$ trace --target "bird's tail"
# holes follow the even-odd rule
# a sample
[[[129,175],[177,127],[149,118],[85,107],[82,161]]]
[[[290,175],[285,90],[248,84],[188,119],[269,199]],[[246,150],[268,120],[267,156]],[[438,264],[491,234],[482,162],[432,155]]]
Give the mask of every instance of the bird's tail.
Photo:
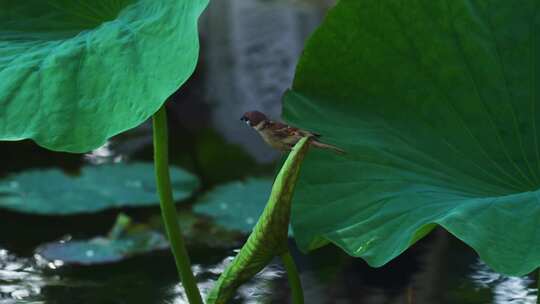
[[[335,153],[342,154],[342,155],[347,153],[345,151],[335,146],[323,143],[320,142],[315,140],[311,140],[311,145],[312,145],[318,148],[324,149],[328,149],[334,151]]]

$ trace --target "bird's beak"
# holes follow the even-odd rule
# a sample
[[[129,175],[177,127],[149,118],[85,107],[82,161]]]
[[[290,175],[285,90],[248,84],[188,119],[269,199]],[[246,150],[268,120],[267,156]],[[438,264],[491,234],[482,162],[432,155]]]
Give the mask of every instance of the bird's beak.
[[[245,122],[248,126],[251,126],[250,121],[247,117],[243,116],[240,120]]]

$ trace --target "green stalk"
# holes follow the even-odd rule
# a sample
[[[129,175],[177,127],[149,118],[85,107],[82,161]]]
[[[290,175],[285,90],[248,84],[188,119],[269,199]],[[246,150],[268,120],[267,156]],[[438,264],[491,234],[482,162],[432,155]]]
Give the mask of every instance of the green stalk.
[[[300,279],[298,271],[293,258],[292,257],[288,249],[286,252],[281,255],[281,258],[287,273],[290,289],[291,287],[292,299],[292,304],[304,304],[304,297]]]
[[[225,269],[212,289],[208,294],[207,304],[226,304],[235,294],[239,286],[252,278],[271,262],[274,257],[280,255],[287,251],[288,230],[293,193],[303,160],[309,148],[309,138],[304,137],[292,149],[275,180],[267,203],[250,236],[234,259]],[[295,269],[292,258],[285,256],[286,269]],[[295,294],[298,294],[299,279],[293,279]],[[302,297],[295,296],[298,304],[303,303]]]
[[[170,244],[176,263],[176,267],[190,304],[203,304],[201,296],[197,286],[195,278],[191,270],[190,260],[183,239],[173,200],[168,164],[168,136],[166,110],[164,105],[153,115],[153,132],[154,154],[155,171],[157,184],[157,189],[160,200],[160,204],[162,216]]]

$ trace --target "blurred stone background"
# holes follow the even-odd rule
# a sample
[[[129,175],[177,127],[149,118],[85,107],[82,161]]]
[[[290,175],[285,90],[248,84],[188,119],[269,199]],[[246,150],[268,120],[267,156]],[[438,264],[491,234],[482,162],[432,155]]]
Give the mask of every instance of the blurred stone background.
[[[212,123],[228,141],[241,145],[259,162],[269,162],[275,159],[278,153],[268,149],[253,131],[237,122],[245,111],[258,110],[275,119],[279,119],[281,114],[281,98],[292,82],[296,64],[306,39],[320,22],[332,1],[324,0],[311,1],[305,0],[221,0],[211,2],[202,20],[201,31],[203,36],[201,57],[205,60],[206,99],[212,111],[211,118]]]

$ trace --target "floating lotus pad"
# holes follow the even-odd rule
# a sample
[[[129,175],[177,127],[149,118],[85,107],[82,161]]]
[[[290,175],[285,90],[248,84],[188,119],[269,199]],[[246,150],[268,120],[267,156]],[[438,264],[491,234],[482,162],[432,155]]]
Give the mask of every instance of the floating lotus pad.
[[[111,208],[130,207],[137,207],[158,205],[153,165],[144,163],[121,163],[83,167],[79,176],[71,176],[57,169],[37,170],[26,171],[0,180],[0,208],[5,208],[19,212],[48,215],[59,215],[96,212]],[[190,196],[199,186],[198,179],[190,173],[175,167],[171,167],[171,180],[175,200],[181,200]]]
[[[170,246],[164,234],[161,218],[156,217],[151,219],[148,223],[133,223],[132,219],[126,215],[121,213],[117,218],[116,222],[106,236],[101,236],[86,240],[70,240],[46,243],[36,248],[36,253],[46,260],[51,261],[60,261],[64,264],[85,265],[90,265],[112,263],[121,261],[136,255],[140,255],[166,249]],[[201,217],[196,217],[191,212],[179,214],[179,221],[189,246],[202,246],[212,248],[237,248],[241,243],[241,234],[229,232],[211,224]]]
[[[345,157],[313,150],[306,159],[293,204],[292,222],[298,244],[306,251],[333,242],[351,255],[361,257],[374,266],[381,266],[400,254],[435,226],[440,225],[472,247],[492,269],[512,275],[523,275],[540,266],[540,236],[537,232],[540,215],[540,160],[538,132],[540,125],[540,62],[537,55],[540,42],[540,23],[537,0],[521,1],[519,7],[509,1],[385,1],[341,0],[308,42],[298,66],[292,91],[285,96],[284,118],[292,124],[322,133],[324,139],[347,150]]]
[[[198,43],[197,20],[209,0],[129,0],[108,1],[29,0],[25,1],[0,0],[0,109],[0,140],[18,140],[30,138],[47,149],[72,152],[86,152],[101,146],[109,137],[139,125],[157,111],[168,97],[192,74],[198,57]]]
[[[36,249],[36,253],[46,260],[54,261],[57,260],[61,261],[65,264],[90,265],[111,263],[120,261],[133,256],[151,252],[168,248],[168,242],[164,235],[160,233],[151,231],[145,231],[134,234],[126,235],[116,239],[111,239],[103,237],[98,237],[88,240],[75,240],[71,241],[50,243],[43,245]]]
[[[214,218],[216,223],[226,228],[233,230],[237,230],[247,234],[251,232],[263,210],[269,198],[272,187],[272,180],[265,178],[251,178],[241,182],[234,182],[218,186],[200,199],[194,207],[194,211]]]

